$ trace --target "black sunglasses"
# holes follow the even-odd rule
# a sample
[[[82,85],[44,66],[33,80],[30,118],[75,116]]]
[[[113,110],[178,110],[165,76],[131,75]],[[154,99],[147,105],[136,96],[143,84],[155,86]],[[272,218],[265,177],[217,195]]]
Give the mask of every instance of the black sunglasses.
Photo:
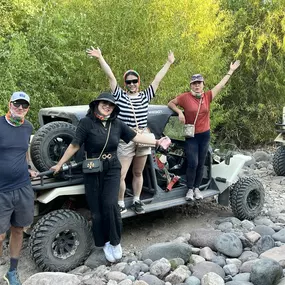
[[[16,102],[12,102],[13,106],[17,108],[19,108],[21,105],[23,109],[28,109],[29,107],[29,103],[22,103]]]
[[[125,80],[125,83],[128,85],[132,84],[130,83],[137,84],[138,83],[138,79],[134,79],[132,80]]]

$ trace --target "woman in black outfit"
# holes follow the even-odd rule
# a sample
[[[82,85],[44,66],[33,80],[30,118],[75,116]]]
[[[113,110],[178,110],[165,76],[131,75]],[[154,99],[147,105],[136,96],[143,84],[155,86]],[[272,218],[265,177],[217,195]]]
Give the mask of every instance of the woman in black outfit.
[[[89,109],[86,117],[82,118],[79,123],[73,140],[58,163],[52,168],[56,174],[59,171],[63,164],[69,160],[80,148],[83,143],[87,158],[98,158],[103,149],[105,150],[101,157],[103,168],[102,172],[84,174],[84,181],[86,197],[92,214],[92,227],[95,246],[103,248],[107,261],[114,262],[122,257],[122,249],[120,244],[122,223],[121,216],[117,202],[120,182],[121,170],[121,165],[117,157],[117,149],[120,139],[124,140],[127,143],[131,141],[156,145],[160,144],[164,138],[157,140],[148,137],[142,134],[138,134],[116,117],[120,110],[116,103],[112,94],[108,92],[103,92],[100,96],[89,104]],[[107,138],[110,125],[109,139],[104,149]]]

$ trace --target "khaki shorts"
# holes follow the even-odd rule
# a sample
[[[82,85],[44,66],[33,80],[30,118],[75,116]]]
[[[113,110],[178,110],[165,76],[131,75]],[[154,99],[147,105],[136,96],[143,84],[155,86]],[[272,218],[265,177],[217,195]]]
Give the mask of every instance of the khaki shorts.
[[[127,144],[124,141],[120,140],[120,142],[118,146],[118,157],[127,157],[140,156],[144,156],[150,154],[151,154],[151,148],[149,147],[138,147],[135,142],[131,141]]]

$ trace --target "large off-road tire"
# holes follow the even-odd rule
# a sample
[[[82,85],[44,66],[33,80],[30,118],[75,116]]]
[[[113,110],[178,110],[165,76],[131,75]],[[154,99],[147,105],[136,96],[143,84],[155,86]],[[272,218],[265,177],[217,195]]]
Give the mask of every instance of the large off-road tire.
[[[274,154],[273,159],[273,168],[275,172],[278,176],[285,176],[285,146],[280,146],[276,151]]]
[[[39,220],[32,230],[29,242],[30,253],[36,264],[42,271],[55,271],[66,272],[71,270],[83,263],[88,256],[92,248],[93,240],[90,226],[85,218],[79,214],[73,211],[60,209],[49,213]]]
[[[258,216],[263,208],[265,197],[265,191],[263,185],[257,179],[249,177],[241,178],[238,182],[231,187],[230,194],[230,202],[232,210],[234,215],[241,220],[247,219],[251,220]]]
[[[32,140],[30,148],[31,158],[34,165],[39,172],[43,172],[49,170],[51,166],[55,165],[60,159],[71,142],[75,134],[76,128],[75,126],[67,122],[59,121],[55,121],[47,124],[42,127],[37,131]],[[75,157],[75,160],[78,161],[82,160],[82,154],[79,150]]]

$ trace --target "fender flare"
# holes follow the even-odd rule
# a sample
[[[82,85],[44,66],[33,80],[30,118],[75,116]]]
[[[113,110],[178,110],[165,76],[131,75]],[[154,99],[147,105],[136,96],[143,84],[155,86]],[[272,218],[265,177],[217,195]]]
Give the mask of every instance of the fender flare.
[[[47,204],[52,201],[58,197],[63,196],[83,195],[85,194],[85,191],[84,184],[80,184],[78,185],[74,185],[70,186],[62,187],[55,188],[46,192],[42,194],[40,194],[36,197],[36,201],[41,202],[39,203]]]

